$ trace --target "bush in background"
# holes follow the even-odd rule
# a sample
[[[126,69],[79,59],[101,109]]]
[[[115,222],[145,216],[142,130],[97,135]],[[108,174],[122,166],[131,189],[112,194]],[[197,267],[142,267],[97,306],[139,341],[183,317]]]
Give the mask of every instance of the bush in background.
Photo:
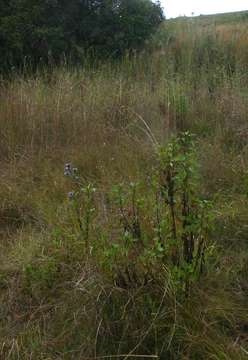
[[[45,1],[37,0],[8,1],[0,0],[0,38],[1,64],[6,70],[10,67],[30,64],[35,65],[42,63],[56,62],[66,60],[78,61],[83,59],[87,51],[102,56],[119,56],[126,51],[141,48],[145,41],[157,28],[163,19],[163,14],[159,3],[154,3],[150,0],[99,0],[95,1],[91,0],[86,1],[74,0],[69,2],[61,0],[49,0]]]

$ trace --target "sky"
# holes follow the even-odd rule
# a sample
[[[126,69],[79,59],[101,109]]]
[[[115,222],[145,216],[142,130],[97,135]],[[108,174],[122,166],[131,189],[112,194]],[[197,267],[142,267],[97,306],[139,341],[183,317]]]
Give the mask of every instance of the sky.
[[[245,10],[248,10],[248,0],[161,0],[161,4],[165,12],[166,18],[176,17],[182,15],[191,16],[192,12],[196,15],[205,14],[209,14],[229,12]]]

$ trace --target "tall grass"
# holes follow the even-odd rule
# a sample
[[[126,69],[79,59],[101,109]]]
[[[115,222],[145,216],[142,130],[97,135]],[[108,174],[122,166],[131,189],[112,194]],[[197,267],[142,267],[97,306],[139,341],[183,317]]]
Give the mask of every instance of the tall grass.
[[[10,80],[2,79],[0,85],[0,155],[1,159],[0,182],[0,218],[1,250],[0,281],[1,293],[0,352],[3,359],[82,359],[114,356],[127,359],[136,356],[175,359],[243,359],[247,357],[247,274],[248,138],[247,114],[248,110],[248,59],[247,22],[222,24],[195,19],[166,22],[144,52],[131,57],[127,56],[117,63],[109,62],[76,68],[67,66],[30,75],[14,75]],[[189,299],[183,298],[166,266],[153,268],[153,274],[147,282],[131,279],[132,286],[127,287],[115,280],[116,263],[106,263],[102,257],[103,244],[113,241],[117,233],[109,233],[109,227],[102,232],[103,223],[113,224],[116,220],[108,193],[113,184],[137,181],[151,184],[152,170],[157,165],[154,144],[165,145],[172,136],[186,130],[195,134],[202,194],[213,201],[214,230],[209,234],[214,245],[206,273],[192,288]],[[96,217],[94,245],[97,249],[97,257],[85,256],[75,216],[71,216],[66,193],[72,189],[63,175],[64,163],[70,161],[78,167],[85,183],[92,183],[98,188],[97,201],[102,210],[102,215]],[[146,218],[143,225],[149,229],[149,224]]]

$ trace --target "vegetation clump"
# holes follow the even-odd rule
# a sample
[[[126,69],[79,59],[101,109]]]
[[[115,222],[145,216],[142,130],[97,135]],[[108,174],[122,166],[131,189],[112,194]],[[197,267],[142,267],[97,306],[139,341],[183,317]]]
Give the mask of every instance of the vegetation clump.
[[[111,239],[111,241],[101,245],[99,256],[103,253],[106,258],[101,259],[110,270],[114,277],[115,281],[123,286],[136,286],[146,281],[153,272],[153,266],[164,265],[176,276],[181,288],[185,288],[185,292],[188,297],[190,282],[202,273],[208,247],[207,236],[210,225],[208,212],[209,204],[207,200],[203,200],[198,193],[196,163],[193,141],[190,134],[186,132],[174,139],[167,145],[157,149],[158,157],[158,165],[155,173],[150,173],[150,183],[141,184],[133,181],[127,187],[123,184],[115,186],[112,190],[112,195],[104,194],[108,199],[112,197],[112,203],[108,200],[108,208],[105,207],[106,224],[102,221],[100,227],[94,220],[102,215],[103,210],[98,203],[95,207],[93,194],[97,191],[92,184],[84,185],[78,173],[77,168],[72,168],[71,164],[66,164],[64,173],[73,180],[75,190],[69,192],[69,198],[80,237],[82,237],[84,250],[88,255],[97,252],[103,234],[106,239]],[[144,271],[142,275],[135,274],[136,269]],[[116,219],[114,224],[112,218]],[[95,214],[98,209],[99,214]],[[140,275],[144,279],[139,279]]]

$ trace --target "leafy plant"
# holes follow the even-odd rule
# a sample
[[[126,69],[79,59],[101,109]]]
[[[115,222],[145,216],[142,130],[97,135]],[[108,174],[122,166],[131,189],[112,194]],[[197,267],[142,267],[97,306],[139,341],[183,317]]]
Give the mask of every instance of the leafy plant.
[[[94,199],[94,194],[96,190],[94,186],[90,184],[85,185],[80,177],[78,173],[78,169],[71,166],[71,164],[67,163],[64,169],[64,175],[70,178],[74,186],[74,190],[68,193],[69,207],[75,224],[84,243],[84,247],[86,254],[89,254],[91,250],[90,237],[90,233],[95,212]]]
[[[169,234],[163,238],[163,247],[169,242],[170,248],[171,261],[174,266],[174,273],[181,278],[185,278],[185,285],[187,289],[190,279],[202,273],[205,260],[205,256],[207,248],[208,231],[211,223],[211,206],[210,202],[202,198],[199,192],[199,181],[197,169],[196,152],[192,135],[188,132],[184,132],[178,137],[174,138],[168,145],[159,149],[159,171],[160,201],[165,201],[165,215],[169,220]]]
[[[142,183],[132,182],[127,185],[122,184],[115,186],[107,196],[109,204],[107,208],[109,213],[98,228],[99,238],[104,239],[104,251],[99,254],[102,264],[109,269],[115,280],[120,286],[134,286],[145,283],[149,277],[151,279],[159,266],[166,266],[171,272],[177,284],[184,288],[185,294],[189,294],[190,283],[202,274],[208,251],[208,232],[211,222],[211,204],[201,196],[195,145],[193,137],[188,131],[174,138],[166,145],[157,148],[157,167],[151,171],[152,183]],[[65,170],[65,175],[70,177],[74,183],[75,190],[69,193],[70,202],[76,222],[85,245],[86,253],[90,252],[90,233],[94,217],[99,216],[103,219],[101,206],[94,204],[94,194],[96,190],[91,184],[86,186],[82,184],[77,169],[66,163]]]

